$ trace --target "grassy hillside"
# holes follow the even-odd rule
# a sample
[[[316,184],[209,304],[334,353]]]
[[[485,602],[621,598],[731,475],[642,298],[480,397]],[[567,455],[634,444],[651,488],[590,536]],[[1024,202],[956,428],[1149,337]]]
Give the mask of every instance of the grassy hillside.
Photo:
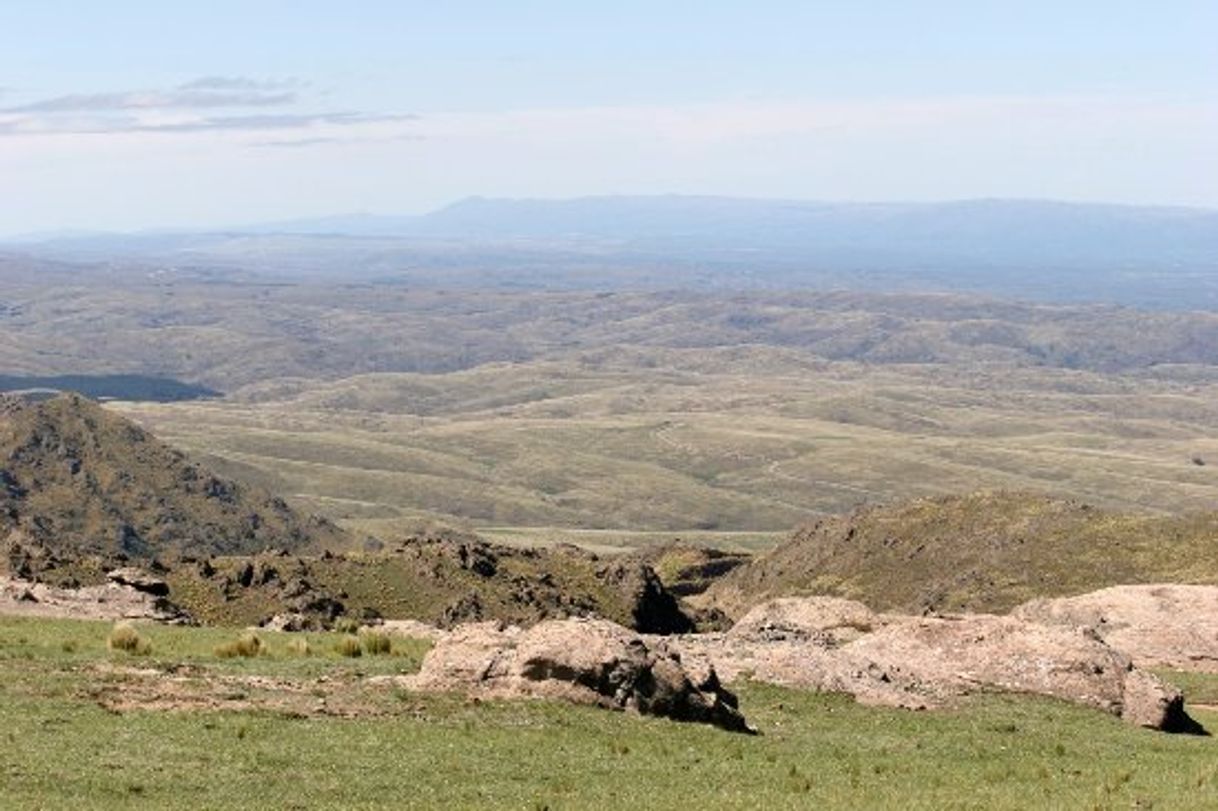
[[[351,543],[346,534],[325,520],[305,517],[260,488],[216,476],[128,420],[80,396],[62,395],[41,403],[0,397],[0,537],[10,535],[49,548],[57,554],[81,553],[143,557],[166,553],[241,554],[276,547],[295,550],[345,547]]]
[[[1218,512],[1169,517],[1107,511],[1079,502],[1021,493],[981,492],[966,496],[942,497],[868,509],[812,523],[769,552],[736,569],[712,585],[704,598],[733,616],[762,600],[785,595],[828,594],[858,599],[875,608],[902,611],[1003,611],[1034,597],[1080,593],[1115,584],[1157,582],[1218,583]]]

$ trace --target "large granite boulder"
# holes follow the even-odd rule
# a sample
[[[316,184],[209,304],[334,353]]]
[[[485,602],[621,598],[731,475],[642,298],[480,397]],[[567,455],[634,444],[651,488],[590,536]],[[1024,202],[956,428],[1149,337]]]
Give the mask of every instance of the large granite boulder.
[[[606,620],[577,618],[542,622],[526,630],[495,623],[479,623],[460,626],[440,639],[427,655],[418,674],[405,680],[410,688],[427,691],[457,691],[488,698],[547,698],[710,724],[734,731],[749,731],[734,696],[721,685],[712,667],[687,668],[661,638],[648,639]]]

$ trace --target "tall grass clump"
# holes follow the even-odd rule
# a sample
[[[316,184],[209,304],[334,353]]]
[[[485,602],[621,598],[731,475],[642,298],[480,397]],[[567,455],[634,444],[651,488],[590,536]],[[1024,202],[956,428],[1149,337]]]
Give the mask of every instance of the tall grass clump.
[[[335,643],[335,651],[341,656],[352,658],[356,658],[362,656],[363,651],[360,640],[357,636],[351,635],[345,635]]]
[[[139,633],[137,629],[128,623],[119,623],[113,627],[107,639],[107,647],[112,651],[121,651],[129,654],[142,656],[150,654],[152,649],[151,642]]]
[[[289,653],[298,656],[306,657],[312,655],[312,649],[307,638],[303,637],[298,637],[289,641],[287,646]]]
[[[359,635],[364,650],[370,655],[388,655],[391,653],[392,645],[391,637],[385,632],[368,629],[364,629]]]
[[[264,646],[261,639],[254,632],[246,632],[233,641],[217,646],[214,650],[214,654],[219,658],[232,658],[236,657],[251,658],[261,654]]]

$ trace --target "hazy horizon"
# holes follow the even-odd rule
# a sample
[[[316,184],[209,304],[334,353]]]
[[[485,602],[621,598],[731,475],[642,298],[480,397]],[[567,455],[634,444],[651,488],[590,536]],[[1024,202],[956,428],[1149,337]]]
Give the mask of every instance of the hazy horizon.
[[[1003,198],[1218,207],[1218,94],[1217,7],[1203,2],[1055,4],[1040,0],[1005,9],[944,0],[926,3],[707,3],[694,8],[633,3],[598,9],[543,1],[518,5],[368,2],[339,14],[322,2],[171,6],[134,0],[101,4],[49,4],[14,0],[0,34],[0,169],[7,191],[0,206],[0,233],[214,227],[365,211],[415,215],[469,196],[528,198],[671,194],[842,201],[912,201]]]
[[[818,206],[849,208],[979,205],[988,203],[1045,206],[1062,206],[1193,212],[1218,214],[1218,206],[1202,206],[1147,203],[1143,204],[1093,200],[1069,200],[1042,198],[975,197],[934,200],[874,200],[806,199],[724,195],[648,194],[581,195],[568,197],[498,197],[474,194],[461,197],[418,211],[361,210],[335,211],[313,216],[284,216],[255,221],[232,221],[211,225],[173,224],[138,226],[120,229],[74,227],[31,231],[0,231],[0,242],[18,243],[27,240],[35,242],[39,240],[108,235],[115,236],[131,235],[206,233],[318,222],[367,219],[372,220],[408,220],[436,214],[478,201],[493,203],[578,203],[582,201],[697,200]],[[341,227],[334,233],[345,233]]]

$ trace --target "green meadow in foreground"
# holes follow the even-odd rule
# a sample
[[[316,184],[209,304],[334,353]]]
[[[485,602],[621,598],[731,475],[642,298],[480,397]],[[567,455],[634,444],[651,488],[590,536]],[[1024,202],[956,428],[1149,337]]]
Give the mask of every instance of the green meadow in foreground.
[[[1210,738],[1171,736],[1130,727],[1107,715],[1053,701],[994,694],[953,712],[919,713],[860,707],[842,696],[812,694],[748,684],[738,686],[745,713],[763,734],[752,738],[701,726],[542,702],[471,702],[456,697],[415,695],[389,685],[368,685],[363,677],[414,671],[426,646],[397,638],[383,655],[341,656],[335,649],[339,634],[307,635],[308,651],[290,635],[263,634],[256,656],[216,656],[217,649],[241,636],[237,630],[137,627],[152,649],[141,656],[107,649],[110,624],[0,618],[0,807],[7,809],[204,807],[215,808],[503,807],[508,808],[804,808],[811,807],[970,808],[1218,808],[1218,743]],[[175,686],[186,679],[224,684],[219,703],[246,696],[232,687],[241,678],[251,696],[324,695],[344,712],[289,711],[269,699],[264,708],[115,708],[101,699],[106,684]],[[1193,676],[1189,688],[1215,694],[1215,680]],[[1201,722],[1218,728],[1218,714],[1200,711]],[[346,684],[349,693],[325,692]]]

